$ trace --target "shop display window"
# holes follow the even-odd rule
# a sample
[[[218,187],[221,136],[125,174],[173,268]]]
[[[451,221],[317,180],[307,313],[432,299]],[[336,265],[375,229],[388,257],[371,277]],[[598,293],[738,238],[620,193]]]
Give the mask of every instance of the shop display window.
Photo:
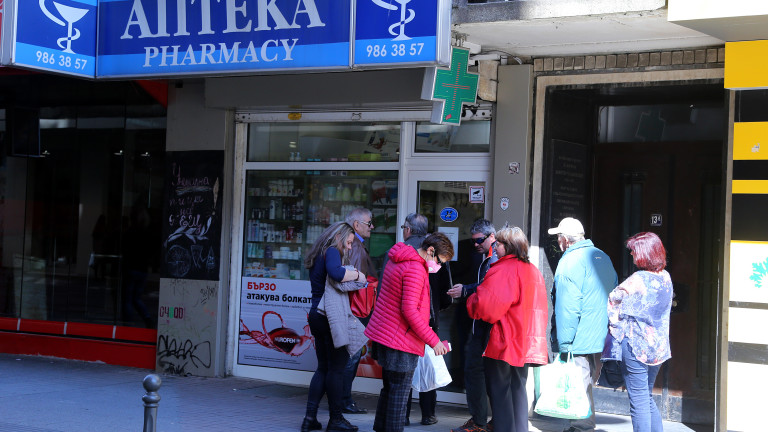
[[[417,126],[415,144],[415,153],[488,153],[490,148],[491,124],[490,120],[475,120],[462,122],[460,126],[434,124],[427,122],[419,122]]]
[[[332,223],[343,220],[350,211],[358,207],[364,207],[371,210],[374,227],[370,237],[367,241],[370,254],[377,266],[382,266],[386,252],[395,243],[397,224],[398,171],[337,171],[321,170],[271,171],[255,170],[246,173],[246,194],[244,226],[243,277],[253,277],[303,280],[309,280],[309,270],[304,268],[303,261],[307,250],[322,232]]]
[[[311,162],[362,162],[397,161],[399,157],[401,127],[399,122],[386,122],[376,123],[356,122],[344,123],[336,122],[334,123],[254,123],[249,125],[249,137],[247,158],[249,162],[281,161],[286,162],[302,161]]]
[[[137,91],[130,83],[98,83],[41,75],[10,84],[15,78],[6,78],[6,89],[21,89],[31,101],[47,100],[51,106],[10,106],[0,111],[0,143],[4,146],[0,159],[0,244],[3,252],[0,267],[0,316],[34,320],[156,328],[158,311],[160,254],[163,194],[165,183],[165,163],[166,109],[147,95]],[[55,95],[55,99],[45,99],[39,95]],[[69,89],[65,95],[57,93],[62,89]]]

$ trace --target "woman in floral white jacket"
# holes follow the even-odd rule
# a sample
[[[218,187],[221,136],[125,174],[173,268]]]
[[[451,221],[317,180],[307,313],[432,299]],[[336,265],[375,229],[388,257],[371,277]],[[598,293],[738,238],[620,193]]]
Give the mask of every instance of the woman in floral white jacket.
[[[666,251],[658,236],[650,232],[641,232],[628,239],[626,243],[638,270],[610,293],[608,304],[609,330],[617,345],[613,352],[620,355],[622,374],[624,378],[630,402],[630,411],[634,432],[652,432],[663,431],[661,416],[652,396],[655,379],[663,362],[671,357],[669,338],[670,313],[673,295],[673,285],[669,274],[666,270]]]

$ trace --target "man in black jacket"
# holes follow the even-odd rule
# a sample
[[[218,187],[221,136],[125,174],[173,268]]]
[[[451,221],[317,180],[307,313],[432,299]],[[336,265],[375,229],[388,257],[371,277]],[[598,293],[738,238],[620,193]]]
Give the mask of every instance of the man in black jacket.
[[[491,325],[480,320],[473,320],[469,339],[465,348],[465,363],[464,367],[466,396],[468,408],[472,417],[462,426],[451,432],[479,432],[488,430],[488,403],[482,355],[485,349]],[[491,264],[498,259],[492,246],[496,242],[495,234],[496,230],[491,222],[485,219],[478,219],[473,224],[470,230],[471,237],[474,242],[476,250],[484,256],[483,260],[478,270],[477,283],[463,285],[457,283],[448,291],[448,295],[455,299],[461,298],[465,299],[476,291],[477,287],[482,281]]]

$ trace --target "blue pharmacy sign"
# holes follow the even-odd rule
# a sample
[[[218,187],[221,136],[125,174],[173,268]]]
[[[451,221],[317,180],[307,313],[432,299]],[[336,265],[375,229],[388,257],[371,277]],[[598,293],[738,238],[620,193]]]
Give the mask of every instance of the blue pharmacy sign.
[[[355,15],[354,64],[359,67],[409,64],[414,65],[422,65],[447,64],[450,60],[450,1],[440,0],[357,0]]]
[[[94,77],[96,65],[96,37],[98,6],[98,0],[4,0],[4,6],[2,31],[3,54],[2,63],[17,66],[85,77]]]
[[[221,1],[207,0],[192,2],[177,0],[101,0],[98,51],[98,77],[152,76],[204,74],[215,75],[261,71],[270,72],[303,69],[333,69],[348,68],[350,64],[350,40],[351,0],[262,0],[258,1],[234,0]]]
[[[92,78],[129,78],[200,75],[213,76],[241,74],[336,70],[445,65],[450,62],[450,0],[5,0],[0,0],[0,5],[5,4],[2,20],[2,49],[0,63]]]

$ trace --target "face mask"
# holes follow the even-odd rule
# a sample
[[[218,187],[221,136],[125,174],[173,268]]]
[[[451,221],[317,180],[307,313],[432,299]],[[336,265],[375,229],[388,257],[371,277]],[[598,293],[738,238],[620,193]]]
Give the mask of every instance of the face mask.
[[[436,273],[441,269],[441,265],[439,264],[435,261],[427,261],[428,271],[430,273]]]

